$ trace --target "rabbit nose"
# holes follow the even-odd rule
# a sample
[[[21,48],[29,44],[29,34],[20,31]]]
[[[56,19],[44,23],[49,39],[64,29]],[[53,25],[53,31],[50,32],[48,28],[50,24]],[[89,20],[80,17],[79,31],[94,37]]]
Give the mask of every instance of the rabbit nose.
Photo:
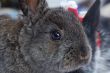
[[[89,59],[89,53],[88,52],[89,50],[85,48],[80,48],[80,59],[83,60]]]

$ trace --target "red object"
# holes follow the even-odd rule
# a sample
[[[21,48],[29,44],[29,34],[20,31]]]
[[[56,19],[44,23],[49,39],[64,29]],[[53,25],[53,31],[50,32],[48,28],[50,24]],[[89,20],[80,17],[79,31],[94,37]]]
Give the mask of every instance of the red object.
[[[97,35],[96,43],[99,48],[101,47],[101,41],[100,32],[97,32],[98,36]]]
[[[83,21],[83,17],[80,17],[77,9],[75,8],[68,8],[68,11],[70,11],[74,13],[76,17],[78,17],[81,22]]]
[[[83,17],[81,16],[79,16],[79,19],[82,23],[83,21]]]
[[[78,10],[73,8],[69,8],[67,9],[75,14],[75,16],[79,17]]]

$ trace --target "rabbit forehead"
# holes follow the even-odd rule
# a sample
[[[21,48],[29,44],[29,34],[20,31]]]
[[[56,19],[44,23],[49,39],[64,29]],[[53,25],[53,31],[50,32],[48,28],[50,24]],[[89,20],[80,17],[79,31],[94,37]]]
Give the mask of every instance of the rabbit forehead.
[[[74,14],[74,13],[67,11],[62,8],[57,8],[55,9],[56,8],[48,10],[46,14],[45,15],[44,19],[50,21],[54,23],[61,29],[63,29],[69,27],[70,28],[71,27],[75,29],[76,29],[74,26],[78,25],[76,24],[80,25],[80,21],[78,19]]]

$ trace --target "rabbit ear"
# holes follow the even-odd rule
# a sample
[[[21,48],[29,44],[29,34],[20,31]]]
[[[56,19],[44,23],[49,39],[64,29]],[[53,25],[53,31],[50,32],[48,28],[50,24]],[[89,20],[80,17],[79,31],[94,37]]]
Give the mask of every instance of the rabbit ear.
[[[96,0],[96,1],[93,5],[88,11],[86,15],[83,20],[83,25],[85,29],[87,35],[90,36],[92,35],[90,34],[93,34],[95,32],[96,28],[99,23],[100,13],[100,0]]]
[[[37,12],[41,12],[42,14],[43,10],[47,7],[47,4],[45,0],[19,0],[20,7],[24,14],[26,16],[30,15],[32,18]]]
[[[100,16],[100,0],[96,0],[96,1],[91,8],[90,8],[85,17],[83,20],[83,25],[85,29],[85,31],[89,40],[90,44],[91,45],[93,54],[92,55],[94,61],[95,52],[96,48],[95,50],[96,46],[95,37],[95,33],[96,29],[99,24]]]

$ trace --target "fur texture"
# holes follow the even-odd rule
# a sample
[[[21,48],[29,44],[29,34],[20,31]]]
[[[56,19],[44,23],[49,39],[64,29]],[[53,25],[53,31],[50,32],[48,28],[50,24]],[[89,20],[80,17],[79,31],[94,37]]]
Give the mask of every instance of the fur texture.
[[[101,20],[101,22],[99,26],[98,27],[98,31],[100,32],[101,42],[101,46],[98,53],[95,55],[99,54],[97,58],[96,56],[97,60],[96,58],[97,63],[96,64],[96,68],[95,73],[110,73],[110,53],[109,55],[110,51],[110,18],[102,17]]]
[[[93,6],[91,7],[86,16],[83,22],[83,27],[79,20],[74,14],[74,13],[64,10],[66,9],[60,8],[56,8],[50,9],[47,4],[45,0],[19,0],[21,8],[24,14],[23,20],[16,21],[16,23],[9,18],[4,19],[4,17],[0,17],[0,66],[0,73],[63,73],[67,72],[80,73],[85,73],[89,72],[89,73],[94,69],[90,68],[94,65],[91,64],[94,62],[94,54],[91,52],[95,49],[91,49],[92,43],[90,38],[92,37],[92,36],[88,35],[92,32],[93,32],[93,38],[94,37],[94,33],[96,28],[98,24],[98,18],[100,17],[96,16],[97,20],[95,19],[91,20],[91,16],[95,17],[99,11],[99,4],[100,4],[99,0],[97,0]],[[95,26],[91,25],[96,21],[97,21]],[[93,13],[93,9],[97,9],[94,11]],[[92,57],[92,61],[90,64],[91,59]]]

